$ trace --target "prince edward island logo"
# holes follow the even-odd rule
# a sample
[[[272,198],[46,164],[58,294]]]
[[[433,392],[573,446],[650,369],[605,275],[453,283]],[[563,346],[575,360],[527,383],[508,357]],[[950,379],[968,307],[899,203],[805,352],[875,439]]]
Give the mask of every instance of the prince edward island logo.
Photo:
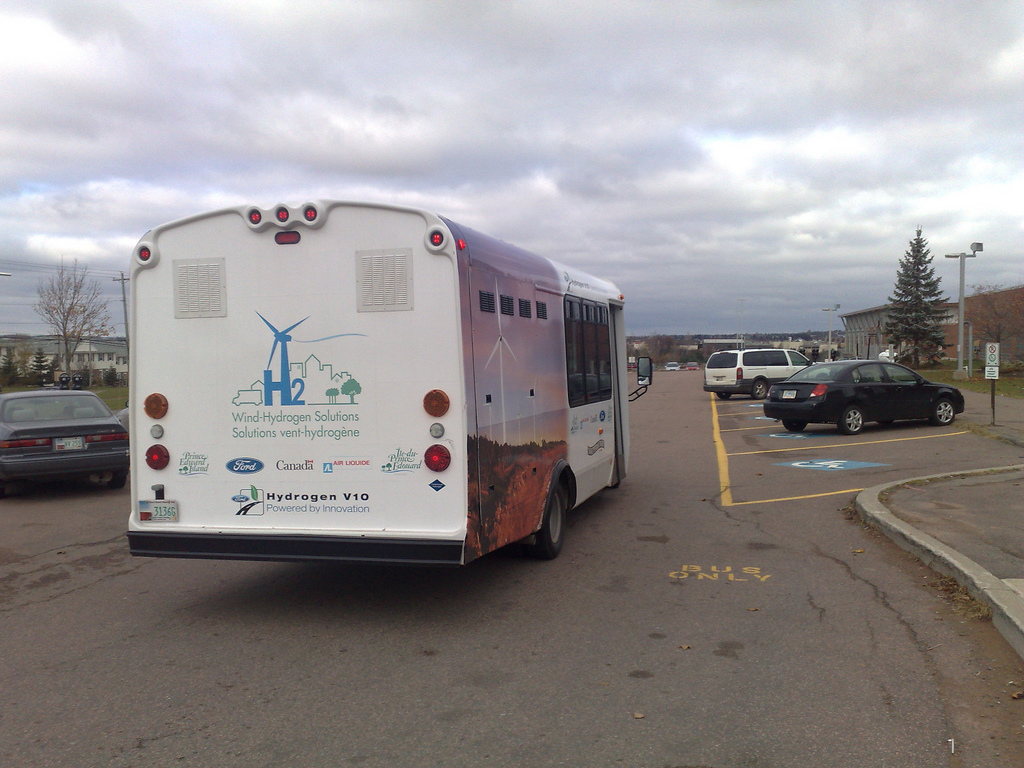
[[[256,380],[246,389],[239,390],[231,402],[236,406],[253,405],[258,406],[345,405],[355,405],[357,396],[362,392],[361,384],[346,371],[335,372],[333,365],[322,363],[314,354],[299,362],[289,362],[289,343],[316,343],[347,336],[365,336],[365,334],[338,334],[311,340],[294,339],[289,333],[309,318],[304,318],[281,331],[260,314],[256,313],[273,334],[273,341],[268,362],[264,371],[262,381]],[[278,358],[277,379],[273,367],[275,353]]]

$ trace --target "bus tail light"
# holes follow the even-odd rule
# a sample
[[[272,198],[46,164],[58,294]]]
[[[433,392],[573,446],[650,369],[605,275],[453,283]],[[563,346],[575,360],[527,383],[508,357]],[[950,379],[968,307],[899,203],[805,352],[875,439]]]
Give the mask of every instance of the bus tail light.
[[[424,454],[424,461],[428,469],[437,472],[441,472],[448,468],[451,462],[451,454],[444,445],[436,444],[429,447]]]
[[[427,414],[436,418],[443,416],[449,410],[450,404],[450,399],[444,391],[439,389],[435,389],[428,392],[424,397],[423,402],[423,406]]]
[[[145,398],[143,407],[145,412],[150,418],[157,419],[161,419],[166,415],[169,405],[167,398],[163,395],[159,393],[152,393]]]
[[[164,469],[169,463],[170,456],[167,448],[160,444],[156,444],[149,447],[146,451],[146,463],[151,469],[158,470]]]

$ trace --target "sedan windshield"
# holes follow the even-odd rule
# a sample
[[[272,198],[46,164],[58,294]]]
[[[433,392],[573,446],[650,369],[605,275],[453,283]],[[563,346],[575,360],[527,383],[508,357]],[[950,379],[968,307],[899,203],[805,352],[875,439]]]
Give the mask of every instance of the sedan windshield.
[[[811,365],[802,369],[790,377],[788,381],[813,382],[828,382],[837,380],[849,367],[849,363],[843,362],[825,363]]]

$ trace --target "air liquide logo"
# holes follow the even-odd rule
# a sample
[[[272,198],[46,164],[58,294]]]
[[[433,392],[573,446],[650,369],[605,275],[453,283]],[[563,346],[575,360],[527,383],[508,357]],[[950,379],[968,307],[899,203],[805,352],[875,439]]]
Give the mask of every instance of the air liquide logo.
[[[230,460],[226,464],[226,468],[231,472],[239,474],[252,474],[261,471],[265,466],[263,462],[257,459],[248,457],[241,457]]]
[[[292,362],[290,344],[312,344],[343,337],[366,335],[351,333],[335,334],[321,338],[305,340],[294,338],[290,332],[310,318],[304,318],[280,330],[257,311],[257,315],[273,335],[269,357],[261,379],[254,380],[249,388],[238,390],[231,403],[236,406],[355,405],[362,390],[361,384],[346,371],[335,371],[335,366],[323,362],[313,354],[297,362]]]

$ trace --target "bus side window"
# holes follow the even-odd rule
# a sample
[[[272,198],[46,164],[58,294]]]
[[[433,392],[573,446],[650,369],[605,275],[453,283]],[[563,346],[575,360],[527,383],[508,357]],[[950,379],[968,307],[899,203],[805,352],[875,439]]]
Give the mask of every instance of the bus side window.
[[[570,407],[607,400],[612,396],[611,350],[607,307],[567,295],[565,299],[565,325],[566,355],[569,403]]]
[[[584,382],[583,340],[582,306],[579,299],[566,296],[564,305],[565,325],[566,361],[568,393],[570,407],[581,405],[586,402],[586,396]]]

